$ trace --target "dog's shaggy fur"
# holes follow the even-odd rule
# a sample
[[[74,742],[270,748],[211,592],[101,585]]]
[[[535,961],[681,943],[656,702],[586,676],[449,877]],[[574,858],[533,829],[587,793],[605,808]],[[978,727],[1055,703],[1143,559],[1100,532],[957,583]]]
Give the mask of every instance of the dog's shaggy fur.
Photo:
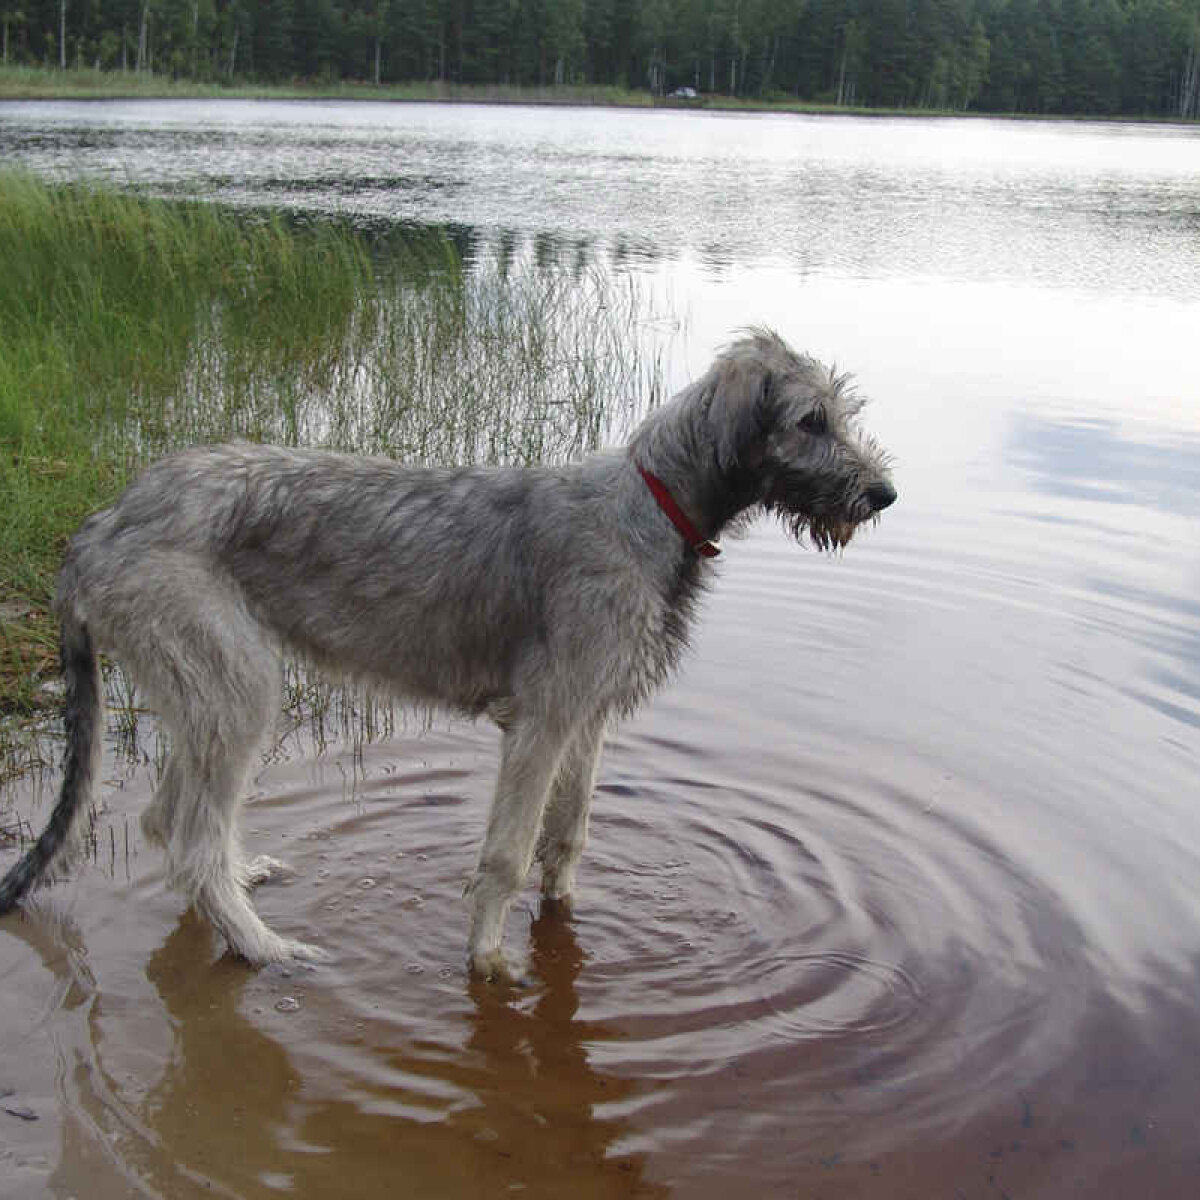
[[[167,850],[171,878],[226,938],[232,951],[254,963],[319,956],[319,950],[274,934],[258,917],[245,893],[279,864],[240,855],[236,826],[240,796],[279,702],[281,652],[373,683],[402,698],[492,718],[504,732],[499,778],[478,864],[467,887],[472,913],[468,952],[473,969],[489,975],[504,970],[500,947],[506,915],[535,858],[541,861],[543,893],[556,898],[569,894],[586,835],[588,812],[605,727],[663,682],[683,651],[697,598],[711,570],[702,541],[762,510],[776,513],[791,532],[825,549],[845,545],[857,527],[895,499],[884,456],[855,426],[861,402],[846,382],[767,331],[753,331],[723,352],[707,373],[646,419],[626,446],[565,467],[434,470],[380,459],[240,444],[184,450],[148,468],[112,507],[90,518],[71,542],[58,584],[67,743],[62,791],[46,831],[0,883],[0,913],[13,907],[61,853],[92,795],[101,740],[102,692],[96,650],[111,651],[158,709],[171,738],[170,756],[142,829]]]

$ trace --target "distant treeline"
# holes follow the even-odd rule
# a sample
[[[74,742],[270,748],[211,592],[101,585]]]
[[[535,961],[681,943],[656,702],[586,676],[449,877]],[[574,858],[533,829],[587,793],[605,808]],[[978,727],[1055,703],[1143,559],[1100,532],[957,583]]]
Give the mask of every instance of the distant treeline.
[[[523,86],[561,84],[611,85],[666,94],[680,87],[744,98],[785,98],[850,106],[947,109],[1052,114],[1200,115],[1200,0],[0,0],[5,62],[152,72],[202,80],[366,80],[380,83],[422,80]]]

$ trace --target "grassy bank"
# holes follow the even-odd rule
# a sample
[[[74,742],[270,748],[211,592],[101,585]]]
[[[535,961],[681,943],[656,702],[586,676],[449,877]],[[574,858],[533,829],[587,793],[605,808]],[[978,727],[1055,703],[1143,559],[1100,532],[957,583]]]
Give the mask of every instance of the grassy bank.
[[[210,205],[151,200],[89,187],[47,185],[24,173],[0,172],[0,258],[6,274],[0,292],[0,713],[34,712],[55,672],[55,634],[49,614],[54,574],[67,537],[87,513],[111,500],[139,465],[179,445],[228,437],[327,445],[430,462],[532,461],[576,455],[602,439],[612,399],[653,394],[658,374],[639,352],[640,299],[631,288],[602,273],[563,274],[462,266],[448,243],[438,238],[380,246],[341,226],[292,227],[277,219],[234,214]]]

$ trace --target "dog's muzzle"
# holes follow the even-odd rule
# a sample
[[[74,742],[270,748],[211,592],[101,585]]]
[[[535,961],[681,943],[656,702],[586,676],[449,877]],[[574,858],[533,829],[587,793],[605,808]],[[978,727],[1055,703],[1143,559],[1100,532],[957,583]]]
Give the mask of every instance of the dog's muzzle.
[[[897,498],[897,492],[891,484],[885,481],[879,481],[866,489],[865,497],[873,513],[881,511],[894,503]]]

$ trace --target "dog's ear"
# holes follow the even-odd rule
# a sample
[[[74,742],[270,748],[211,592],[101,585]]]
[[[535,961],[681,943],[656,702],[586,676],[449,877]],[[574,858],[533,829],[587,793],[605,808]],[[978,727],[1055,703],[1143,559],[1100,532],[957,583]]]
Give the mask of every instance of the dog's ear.
[[[712,397],[709,409],[709,421],[716,448],[718,465],[724,473],[738,468],[754,470],[761,466],[766,456],[774,398],[774,385],[771,373],[758,362],[727,359],[715,367]]]

